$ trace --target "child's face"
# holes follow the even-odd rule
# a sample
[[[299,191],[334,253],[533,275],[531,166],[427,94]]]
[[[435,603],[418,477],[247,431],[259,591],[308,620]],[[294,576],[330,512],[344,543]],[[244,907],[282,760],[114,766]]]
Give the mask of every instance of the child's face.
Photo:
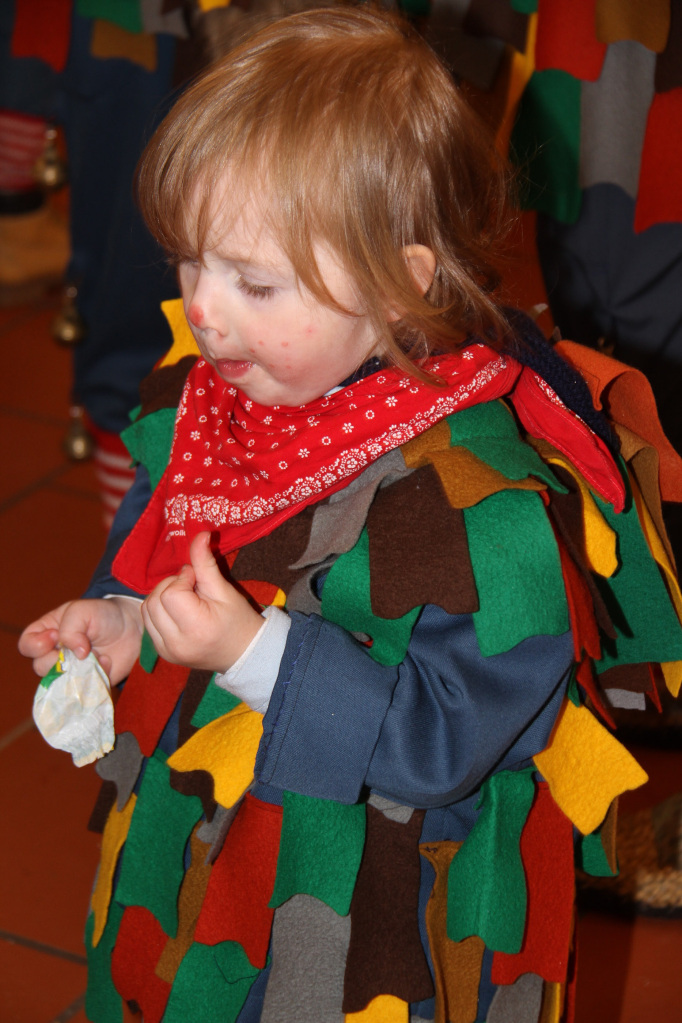
[[[227,383],[239,387],[251,400],[264,405],[300,406],[321,396],[347,378],[369,357],[377,344],[367,315],[346,315],[321,303],[297,281],[292,265],[273,236],[255,202],[246,203],[235,219],[219,218],[207,241],[203,262],[181,262],[179,276],[186,317],[203,356]],[[328,290],[343,307],[354,311],[359,306],[350,277],[324,247],[316,248],[317,262]]]

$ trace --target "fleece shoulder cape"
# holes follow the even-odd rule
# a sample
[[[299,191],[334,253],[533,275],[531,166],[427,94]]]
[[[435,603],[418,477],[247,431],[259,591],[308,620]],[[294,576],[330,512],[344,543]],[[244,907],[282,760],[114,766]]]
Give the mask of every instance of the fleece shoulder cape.
[[[613,707],[657,698],[657,677],[677,693],[682,675],[681,601],[660,512],[660,492],[674,493],[681,480],[679,460],[665,447],[652,416],[634,418],[617,391],[627,370],[600,356],[590,365],[591,384],[621,437],[622,510],[617,512],[567,455],[545,439],[530,438],[503,398],[482,402],[453,413],[379,457],[342,487],[302,507],[226,557],[226,571],[258,604],[286,606],[294,621],[278,684],[265,720],[215,685],[209,674],[168,665],[147,644],[116,705],[117,748],[100,763],[105,786],[91,823],[103,831],[102,857],[88,924],[88,1016],[97,1023],[120,1019],[120,997],[141,1006],[145,1021],[377,1021],[502,1019],[512,1003],[525,1021],[559,1020],[575,975],[572,947],[574,866],[608,876],[617,870],[614,844],[617,796],[647,777],[611,732]],[[537,686],[543,673],[555,673],[537,709],[545,731],[523,725],[507,752],[452,799],[401,799],[401,793],[363,787],[329,798],[340,741],[323,694],[343,675],[344,660],[365,667],[362,717],[379,720],[386,678],[404,679],[430,621],[461,632],[453,647],[458,672],[470,661],[482,686],[502,678],[502,697],[515,707],[514,686],[535,687],[533,670],[518,673],[529,644],[536,644]],[[166,471],[177,404],[194,355],[181,349],[179,360],[171,353],[145,388],[143,409],[128,433],[131,450],[158,482]],[[319,714],[302,726],[299,713],[313,684],[320,688]],[[384,723],[367,753],[369,778],[389,729]],[[336,643],[311,653],[310,628]],[[443,699],[459,692],[443,667]],[[363,733],[339,760],[357,761]],[[566,354],[580,366],[582,351],[570,345]],[[287,784],[308,757],[309,769]]]

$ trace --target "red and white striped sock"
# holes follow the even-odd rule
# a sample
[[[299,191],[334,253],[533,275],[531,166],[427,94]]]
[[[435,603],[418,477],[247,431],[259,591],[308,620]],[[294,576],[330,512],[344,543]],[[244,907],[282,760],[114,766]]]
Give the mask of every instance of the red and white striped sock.
[[[88,427],[95,441],[94,464],[103,504],[103,515],[106,528],[110,528],[115,514],[123,498],[132,484],[136,470],[131,463],[131,457],[118,434],[102,430],[90,423]]]
[[[45,143],[46,121],[41,118],[0,108],[0,190],[7,192],[23,192],[36,189],[37,185],[34,170],[36,162],[44,151]]]

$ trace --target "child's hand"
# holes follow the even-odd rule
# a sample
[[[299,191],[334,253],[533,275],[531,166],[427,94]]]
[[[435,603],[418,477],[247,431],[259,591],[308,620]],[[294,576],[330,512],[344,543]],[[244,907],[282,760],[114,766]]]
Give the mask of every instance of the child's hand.
[[[144,602],[142,609],[144,624],[160,656],[171,662],[223,673],[235,663],[264,624],[263,618],[223,576],[210,549],[210,533],[202,532],[195,537],[190,546],[190,565],[185,565],[177,576],[171,576],[162,581]]]
[[[140,605],[132,600],[114,597],[110,599],[84,599],[65,603],[28,626],[21,635],[18,646],[22,654],[33,659],[33,670],[40,676],[45,675],[57,660],[60,646],[71,649],[80,660],[93,651],[113,685],[122,681],[129,673],[139,655],[142,632]]]

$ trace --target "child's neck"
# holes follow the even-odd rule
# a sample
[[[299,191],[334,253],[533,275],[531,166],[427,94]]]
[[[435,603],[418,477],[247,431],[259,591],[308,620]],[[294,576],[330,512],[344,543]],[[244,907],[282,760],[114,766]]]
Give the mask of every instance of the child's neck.
[[[336,391],[352,385],[378,371],[382,366],[382,361],[377,355],[369,359],[364,363],[352,374],[329,392],[327,393],[333,393]]]

